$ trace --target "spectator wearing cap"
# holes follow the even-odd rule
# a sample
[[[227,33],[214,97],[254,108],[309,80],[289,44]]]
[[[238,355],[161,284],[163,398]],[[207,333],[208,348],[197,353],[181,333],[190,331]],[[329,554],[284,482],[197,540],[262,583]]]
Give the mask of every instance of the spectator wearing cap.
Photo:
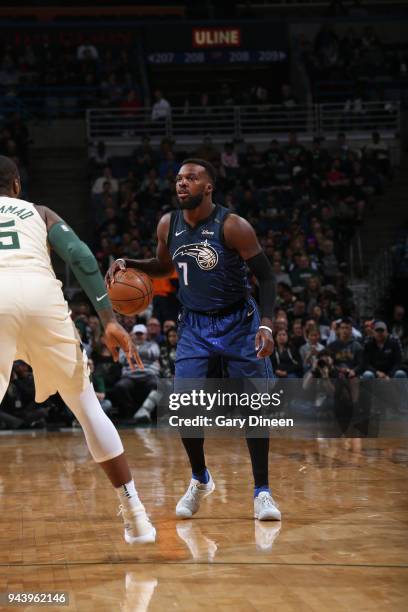
[[[407,373],[401,367],[402,356],[399,341],[389,335],[386,323],[382,321],[376,321],[374,328],[374,336],[366,344],[364,348],[362,368],[363,372],[361,378],[366,380],[377,378],[383,379],[396,378],[407,378]]]
[[[128,418],[137,413],[139,407],[143,407],[144,404],[156,390],[157,386],[157,380],[160,368],[159,362],[160,350],[158,344],[147,339],[147,335],[148,331],[146,326],[142,324],[137,324],[132,328],[131,336],[135,343],[144,366],[144,371],[137,367],[133,371],[127,362],[126,355],[121,351],[119,361],[123,364],[121,377],[112,390],[111,395],[112,403],[119,409],[121,418]]]

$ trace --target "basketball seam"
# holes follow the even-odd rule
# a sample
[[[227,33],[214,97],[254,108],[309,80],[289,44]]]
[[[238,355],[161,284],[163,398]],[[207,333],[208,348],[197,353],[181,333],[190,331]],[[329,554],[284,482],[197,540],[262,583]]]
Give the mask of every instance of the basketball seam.
[[[114,283],[116,284],[114,285],[120,285],[127,286],[131,288],[137,289],[137,290],[141,291],[141,288],[138,287],[134,285],[131,285],[131,284],[119,281]]]

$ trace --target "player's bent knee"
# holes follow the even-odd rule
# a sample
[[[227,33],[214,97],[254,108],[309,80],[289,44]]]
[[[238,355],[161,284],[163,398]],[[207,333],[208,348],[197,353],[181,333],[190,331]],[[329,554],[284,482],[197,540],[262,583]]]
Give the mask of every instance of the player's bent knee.
[[[74,414],[83,429],[89,450],[94,460],[99,463],[115,458],[124,452],[123,446],[121,440],[117,431],[113,424],[103,410],[94,390],[93,386],[90,383],[82,393],[70,394],[61,392],[62,399]]]

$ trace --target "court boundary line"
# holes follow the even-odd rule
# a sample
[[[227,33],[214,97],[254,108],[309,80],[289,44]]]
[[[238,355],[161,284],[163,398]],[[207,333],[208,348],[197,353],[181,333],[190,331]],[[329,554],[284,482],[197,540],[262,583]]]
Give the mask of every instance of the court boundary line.
[[[224,566],[238,566],[242,565],[249,566],[263,566],[300,567],[355,568],[388,569],[408,569],[408,564],[387,564],[383,565],[361,564],[321,563],[310,563],[304,562],[294,563],[276,562],[270,561],[255,562],[235,561],[208,562],[183,561],[179,562],[175,561],[140,561],[133,559],[128,560],[110,561],[82,561],[47,563],[31,563],[27,564],[13,563],[0,563],[0,568],[11,567],[15,568],[44,567],[65,567],[99,565],[124,565],[132,563],[138,565],[161,565],[165,566],[169,565],[176,566],[207,566],[211,567]]]

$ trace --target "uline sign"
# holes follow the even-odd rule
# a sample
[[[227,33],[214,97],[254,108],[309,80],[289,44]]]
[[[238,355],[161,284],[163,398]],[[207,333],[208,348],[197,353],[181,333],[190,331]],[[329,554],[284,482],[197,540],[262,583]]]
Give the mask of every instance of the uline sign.
[[[192,35],[192,41],[193,47],[205,48],[214,47],[239,47],[241,43],[241,33],[240,28],[193,28]]]

